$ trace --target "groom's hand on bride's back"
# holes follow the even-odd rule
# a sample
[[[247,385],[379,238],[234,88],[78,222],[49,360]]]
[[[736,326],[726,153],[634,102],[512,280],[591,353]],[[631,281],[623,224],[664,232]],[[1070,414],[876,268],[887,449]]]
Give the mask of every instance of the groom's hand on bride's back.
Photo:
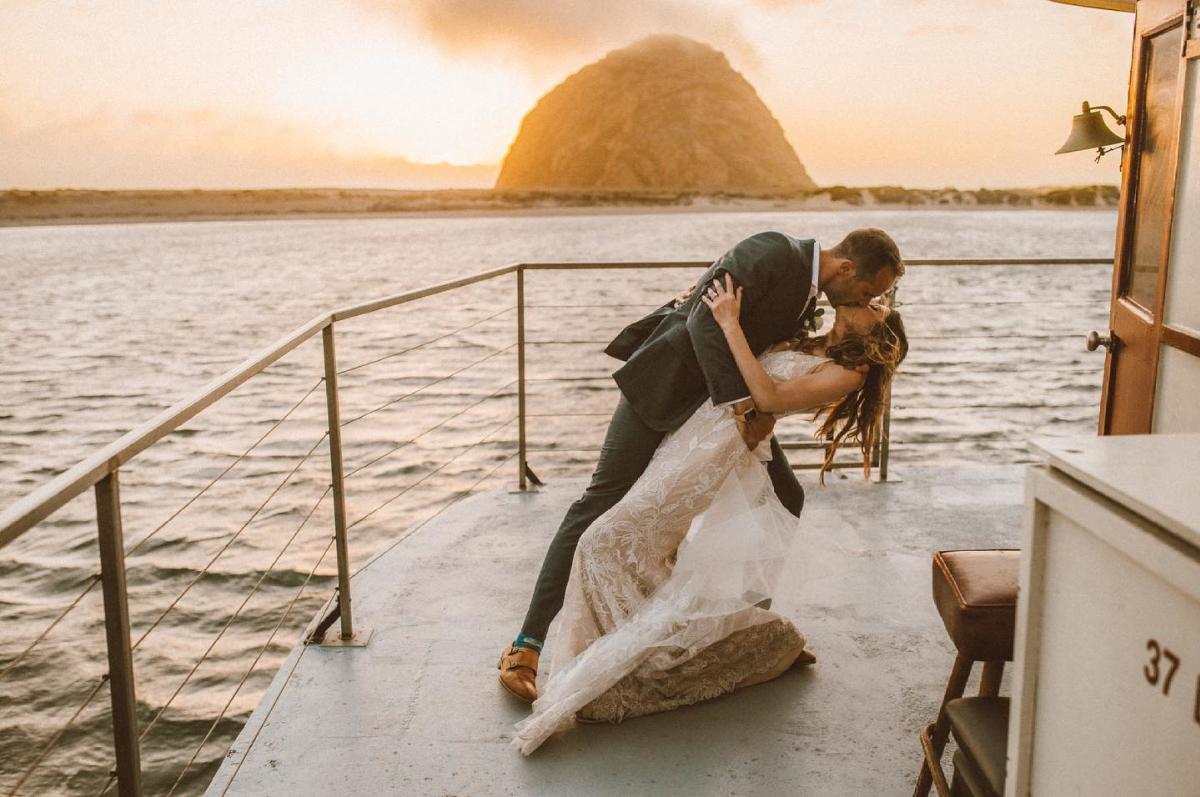
[[[675,307],[681,306],[687,302],[691,295],[695,287],[694,285],[688,287],[672,300],[671,304]]]

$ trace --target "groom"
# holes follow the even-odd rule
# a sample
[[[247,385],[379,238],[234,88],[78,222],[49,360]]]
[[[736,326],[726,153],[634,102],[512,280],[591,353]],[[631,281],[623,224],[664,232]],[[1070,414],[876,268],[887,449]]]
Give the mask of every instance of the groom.
[[[770,414],[757,412],[719,326],[700,298],[704,290],[693,290],[685,301],[674,300],[623,330],[604,351],[626,363],[613,374],[621,393],[589,486],[567,512],[546,554],[520,634],[502,653],[499,664],[501,685],[516,697],[530,702],[537,698],[535,680],[542,643],[551,622],[562,605],[577,542],[588,526],[623,497],[647,466],[664,436],[684,423],[706,399],[731,408],[744,441],[751,448],[771,435],[775,420]],[[822,250],[815,240],[796,239],[779,232],[761,232],[742,241],[716,260],[696,285],[705,288],[726,272],[743,288],[741,325],[756,356],[778,341],[798,336],[815,309],[818,293],[823,292],[833,305],[863,305],[889,290],[904,269],[896,243],[882,230],[869,228],[855,230],[832,249]],[[784,506],[798,518],[805,496],[777,440],[771,436],[772,459],[767,466],[775,491]]]

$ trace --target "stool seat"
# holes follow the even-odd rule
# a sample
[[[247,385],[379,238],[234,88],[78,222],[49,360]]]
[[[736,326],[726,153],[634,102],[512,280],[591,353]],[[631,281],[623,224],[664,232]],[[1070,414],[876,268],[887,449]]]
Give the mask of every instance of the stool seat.
[[[1013,657],[1015,618],[1019,573],[1020,551],[1011,549],[940,551],[933,556],[933,594],[935,603],[949,635],[960,654],[973,661],[1011,661]]]
[[[1003,697],[969,697],[950,701],[946,707],[952,732],[959,745],[961,756],[955,755],[956,774],[965,781],[970,793],[976,797],[999,797],[1004,791],[1010,700]]]

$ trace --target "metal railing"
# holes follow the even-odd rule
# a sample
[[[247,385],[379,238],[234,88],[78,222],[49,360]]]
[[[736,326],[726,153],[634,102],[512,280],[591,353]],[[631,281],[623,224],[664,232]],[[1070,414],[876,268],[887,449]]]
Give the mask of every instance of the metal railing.
[[[351,573],[348,531],[383,505],[348,523],[346,508],[346,480],[390,455],[397,446],[347,473],[343,459],[343,428],[429,387],[425,386],[343,422],[338,376],[409,352],[402,350],[338,371],[335,332],[341,322],[513,275],[515,282],[515,306],[490,315],[485,321],[515,310],[515,343],[429,384],[436,384],[515,347],[517,372],[515,379],[439,425],[516,386],[517,413],[489,435],[517,421],[517,488],[527,490],[536,478],[529,464],[529,453],[571,450],[530,447],[528,420],[541,414],[529,412],[527,390],[529,383],[554,380],[531,379],[526,372],[528,347],[551,342],[570,345],[606,343],[598,340],[546,341],[527,339],[527,309],[555,305],[528,303],[526,277],[529,272],[597,270],[706,269],[709,262],[518,263],[319,315],[254,354],[169,408],[44,484],[0,513],[0,548],[13,542],[90,488],[94,493],[100,573],[88,583],[84,596],[98,583],[102,586],[108,673],[90,692],[85,707],[107,680],[110,690],[116,786],[122,796],[142,793],[141,741],[167,706],[139,733],[133,650],[183,596],[178,597],[138,640],[132,642],[125,558],[175,518],[252,451],[324,382],[326,432],[239,530],[238,535],[326,439],[330,455],[328,487],[304,517],[296,536],[329,494],[333,496],[333,538],[304,582],[306,586],[332,546],[335,552],[337,576],[334,597],[318,631],[339,622],[335,644],[353,644],[356,638],[351,596]],[[230,465],[157,528],[127,551],[124,540],[120,478],[123,466],[319,333],[322,340],[323,377],[273,426]],[[1108,264],[1106,260],[1085,258],[1011,259],[924,259],[908,261],[910,266],[1013,265],[1059,266]],[[890,446],[891,398],[875,456],[881,479],[887,479]],[[1,680],[79,603],[80,595],[14,659],[0,666]],[[80,708],[44,749],[11,791],[15,794],[84,707]],[[784,447],[794,450],[824,450],[819,442],[787,442]],[[384,505],[403,496],[432,473],[392,497]],[[192,758],[193,763],[216,726],[215,722]],[[269,645],[287,616],[286,611],[268,641]],[[862,463],[841,461],[837,467],[854,467]],[[465,451],[438,467],[439,471],[463,455]],[[236,538],[236,533],[216,555],[220,556]],[[631,306],[585,304],[565,307]],[[249,595],[224,628],[243,610]],[[798,468],[818,467],[818,463],[799,463]],[[166,705],[191,678],[194,668]],[[421,344],[444,339],[454,331]],[[574,414],[562,412],[553,414],[569,418]],[[466,450],[487,440],[486,436]]]
[[[106,680],[110,687],[117,786],[120,795],[134,795],[142,792],[138,725],[126,576],[120,481],[121,467],[319,333],[322,341],[330,459],[330,487],[334,500],[334,542],[336,550],[337,584],[334,613],[340,621],[338,640],[346,644],[354,639],[343,463],[335,334],[337,323],[519,272],[519,266],[512,265],[319,315],[253,355],[174,405],[56,477],[0,513],[0,548],[8,545],[87,490],[94,489],[107,653],[108,673],[89,694],[85,707]],[[12,790],[18,790],[32,771],[32,766]],[[9,672],[19,662],[11,661],[2,672]],[[20,653],[19,659],[26,657],[33,644]],[[35,640],[34,646],[44,638],[49,629]],[[63,731],[79,716],[77,711]],[[304,459],[315,451],[320,439]]]

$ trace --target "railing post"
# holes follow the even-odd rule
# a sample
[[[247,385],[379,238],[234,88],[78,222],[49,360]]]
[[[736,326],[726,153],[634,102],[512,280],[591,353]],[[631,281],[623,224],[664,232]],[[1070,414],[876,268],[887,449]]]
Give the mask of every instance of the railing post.
[[[322,644],[333,646],[354,646],[365,645],[370,634],[369,629],[360,629],[356,636],[353,627],[348,548],[339,398],[333,321],[322,330],[331,474],[331,488],[334,504],[335,541],[338,585],[337,592],[337,607],[340,623],[340,632],[337,640],[328,640]]]
[[[879,480],[884,482],[888,481],[888,464],[890,448],[890,426],[891,404],[891,387],[889,386],[884,408],[884,413],[882,421],[882,430],[880,443],[879,464]]]
[[[884,482],[888,481],[888,465],[890,449],[890,431],[892,396],[891,384],[889,385],[884,403],[884,412],[881,425],[881,434],[879,444],[878,473],[879,481]],[[886,293],[885,304],[890,308],[894,308],[895,302],[896,286]]]
[[[130,631],[118,471],[114,469],[94,485],[97,509],[98,541],[103,596],[118,793],[123,797],[141,795],[140,755]]]
[[[528,490],[527,473],[526,408],[525,345],[525,310],[524,287],[524,265],[519,265],[516,270],[517,304],[517,343],[518,377],[518,488],[522,492]]]

